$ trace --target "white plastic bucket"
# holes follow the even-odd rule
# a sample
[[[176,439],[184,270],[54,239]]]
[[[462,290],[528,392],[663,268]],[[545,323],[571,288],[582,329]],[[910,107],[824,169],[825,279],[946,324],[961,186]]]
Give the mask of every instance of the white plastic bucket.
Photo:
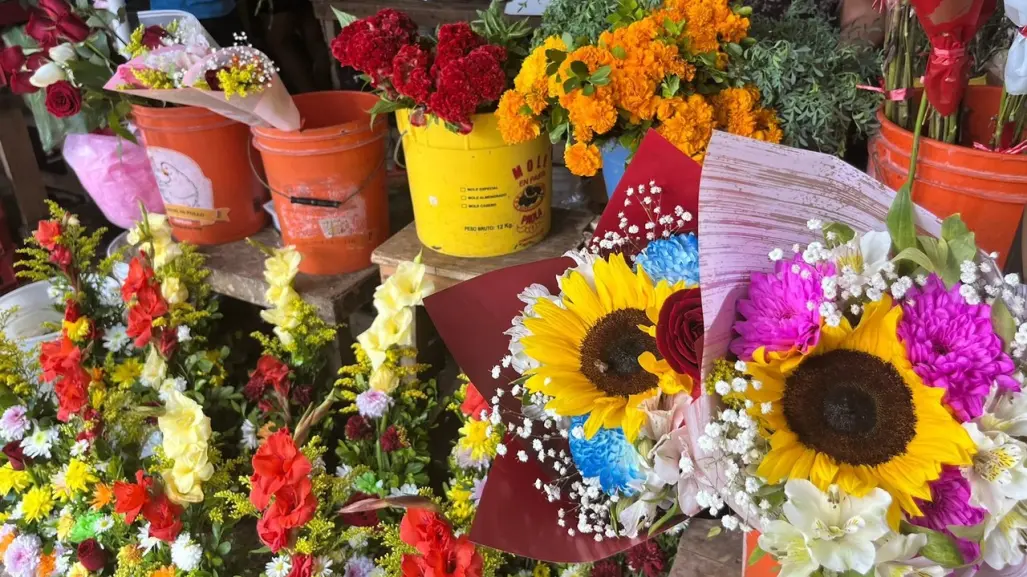
[[[4,328],[4,332],[9,339],[18,343],[23,350],[31,350],[41,343],[57,339],[60,333],[48,331],[44,326],[45,322],[60,323],[63,319],[63,313],[57,309],[49,294],[50,282],[38,281],[21,287],[0,297],[0,310],[9,310],[17,308]]]

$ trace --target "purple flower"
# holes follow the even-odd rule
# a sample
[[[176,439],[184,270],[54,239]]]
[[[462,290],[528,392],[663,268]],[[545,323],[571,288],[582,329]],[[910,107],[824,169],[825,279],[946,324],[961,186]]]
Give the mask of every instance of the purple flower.
[[[747,299],[738,300],[738,311],[745,320],[734,323],[734,328],[739,336],[731,343],[731,351],[743,360],[751,360],[754,351],[763,346],[767,352],[780,352],[797,350],[805,354],[819,342],[821,319],[819,307],[825,301],[821,282],[824,277],[836,274],[832,263],[823,263],[815,266],[805,263],[799,254],[790,261],[777,261],[774,274],[756,273],[752,275]]]
[[[343,577],[369,577],[374,574],[376,567],[372,560],[363,556],[354,556],[348,560],[344,568]]]
[[[32,535],[20,535],[15,537],[7,549],[3,557],[4,569],[11,577],[34,577],[40,561],[41,545],[39,537]]]
[[[384,392],[373,389],[370,389],[361,393],[357,396],[355,401],[360,415],[366,418],[375,419],[382,417],[391,405],[392,401],[391,397]]]
[[[21,440],[30,427],[30,422],[26,415],[28,409],[24,406],[19,405],[10,407],[4,411],[0,419],[0,437],[9,442]]]
[[[932,502],[916,499],[916,503],[925,515],[909,519],[912,524],[948,534],[956,540],[965,562],[970,563],[980,556],[980,545],[974,541],[955,537],[949,530],[949,526],[974,526],[981,522],[986,514],[986,510],[969,505],[971,490],[969,481],[964,478],[958,467],[946,466],[938,479],[930,483],[932,498]]]
[[[969,421],[981,415],[984,403],[994,382],[1005,391],[1017,391],[1021,388],[1012,375],[1015,367],[1009,356],[1004,353],[1002,342],[992,328],[990,306],[985,304],[969,305],[959,293],[959,284],[947,291],[942,280],[935,275],[931,276],[922,288],[915,287],[907,293],[897,333],[904,344],[914,369],[927,385],[946,389],[944,401],[962,422]]]

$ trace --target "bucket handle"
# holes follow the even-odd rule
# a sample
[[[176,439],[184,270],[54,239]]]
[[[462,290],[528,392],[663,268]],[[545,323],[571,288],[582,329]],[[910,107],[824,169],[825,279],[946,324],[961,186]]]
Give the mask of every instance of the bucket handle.
[[[393,157],[394,165],[399,167],[404,170],[406,170],[406,166],[400,162],[399,157],[399,153],[404,137],[409,133],[409,129],[403,131],[399,136],[393,149]]]
[[[266,187],[271,193],[287,199],[292,204],[337,209],[347,203],[364,190],[385,163],[387,158],[384,154],[382,159],[355,190],[342,200],[336,200],[324,199],[307,196],[296,196],[288,195],[271,187],[269,183],[262,178],[254,165],[252,157],[252,151],[253,147],[249,145],[247,153],[248,159],[252,173],[262,185]]]

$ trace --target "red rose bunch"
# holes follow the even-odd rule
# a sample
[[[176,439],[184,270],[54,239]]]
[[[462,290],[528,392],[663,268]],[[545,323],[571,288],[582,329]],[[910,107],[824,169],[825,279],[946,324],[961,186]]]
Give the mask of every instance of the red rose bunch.
[[[30,11],[29,19],[25,29],[27,34],[39,43],[40,47],[47,50],[65,41],[75,43],[85,41],[92,32],[89,26],[77,15],[73,12],[70,5],[64,0],[39,0],[37,8]]]
[[[481,577],[483,564],[482,557],[466,536],[455,537],[447,521],[434,512],[422,509],[408,509],[400,525],[400,536],[403,542],[414,547],[421,555],[404,555],[402,563],[403,577]]]
[[[290,383],[288,379],[290,371],[290,367],[272,355],[264,355],[258,360],[257,365],[243,391],[244,395],[252,402],[258,402],[263,398],[269,386],[280,396],[283,401],[288,398],[290,391]]]
[[[699,289],[687,289],[673,293],[665,302],[660,311],[656,329],[656,339],[659,352],[675,372],[693,377],[693,384],[692,397],[697,397],[700,392],[700,366],[702,359],[704,332],[702,301]]]
[[[392,9],[386,9],[379,12],[374,16],[358,20],[345,27],[331,43],[331,52],[343,66],[349,66],[369,76],[376,87],[389,77],[393,68],[393,60],[403,47],[415,42],[417,35],[417,26],[406,14]]]
[[[79,414],[86,406],[88,398],[89,373],[81,366],[82,352],[67,336],[63,335],[57,340],[41,344],[40,365],[43,370],[43,379],[47,382],[54,382],[54,391],[58,401],[58,419],[63,422],[69,421],[73,415]]]
[[[102,570],[106,564],[107,560],[107,553],[99,542],[91,538],[80,543],[77,548],[77,554],[78,562],[86,569],[91,572],[98,572]]]
[[[63,80],[52,83],[46,87],[46,92],[45,105],[48,112],[56,118],[65,118],[73,116],[80,112],[82,103],[82,98],[81,91],[72,84],[66,80]]]
[[[128,336],[134,339],[135,346],[141,348],[146,346],[153,337],[153,321],[168,313],[168,306],[160,291],[160,286],[154,277],[153,270],[143,262],[140,256],[135,256],[130,263],[128,276],[122,287],[122,296],[125,302],[134,302],[128,310],[128,326],[126,332]]]
[[[136,483],[116,482],[113,489],[115,497],[115,512],[124,514],[126,523],[130,524],[141,514],[150,525],[149,536],[170,543],[176,539],[182,528],[181,516],[184,510],[182,507],[170,501],[166,494],[150,495],[153,481],[141,471],[136,472]]]
[[[288,430],[282,429],[271,435],[257,451],[252,460],[254,473],[251,477],[250,501],[256,508],[264,510],[264,514],[257,524],[258,536],[274,553],[288,545],[292,531],[306,524],[315,514],[317,503],[309,476],[312,467],[310,461],[298,449]]]

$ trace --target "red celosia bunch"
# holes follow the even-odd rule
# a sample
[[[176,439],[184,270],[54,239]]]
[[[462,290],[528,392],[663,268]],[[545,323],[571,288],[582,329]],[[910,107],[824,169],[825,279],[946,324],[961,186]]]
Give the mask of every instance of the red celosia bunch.
[[[403,542],[416,548],[420,555],[404,555],[402,565],[403,577],[431,577],[436,576],[459,577],[479,577],[482,573],[483,558],[466,536],[455,537],[447,521],[434,512],[422,509],[409,509],[400,523],[400,536]]]
[[[131,303],[128,313],[127,335],[134,339],[135,347],[143,348],[153,339],[153,321],[168,313],[168,305],[161,294],[159,282],[154,278],[154,272],[144,261],[141,255],[133,258],[129,264],[129,273],[121,289],[124,302]],[[177,338],[174,332],[165,327],[158,336],[158,346],[165,357],[169,356],[177,342]]]
[[[504,66],[508,54],[504,47],[489,44],[466,23],[447,24],[440,27],[435,46],[416,35],[416,27],[404,14],[387,8],[372,17],[356,21],[345,27],[332,44],[333,55],[345,66],[350,66],[369,76],[374,87],[382,92],[384,98],[399,101],[412,107],[411,123],[423,125],[425,113],[434,115],[466,135],[472,129],[471,116],[481,108],[498,101],[508,82]]]
[[[165,493],[160,493],[155,496],[151,494],[153,481],[141,471],[136,472],[136,483],[116,482],[113,489],[115,497],[115,512],[124,514],[126,523],[131,524],[140,514],[150,523],[149,536],[170,543],[176,539],[182,528],[181,516],[184,509],[170,500]]]
[[[312,467],[310,461],[298,449],[288,430],[283,429],[272,434],[258,450],[252,460],[254,473],[251,478],[250,502],[257,508],[265,512],[257,524],[258,536],[274,553],[287,546],[294,530],[301,527],[313,518],[317,507],[317,500],[309,477]]]

